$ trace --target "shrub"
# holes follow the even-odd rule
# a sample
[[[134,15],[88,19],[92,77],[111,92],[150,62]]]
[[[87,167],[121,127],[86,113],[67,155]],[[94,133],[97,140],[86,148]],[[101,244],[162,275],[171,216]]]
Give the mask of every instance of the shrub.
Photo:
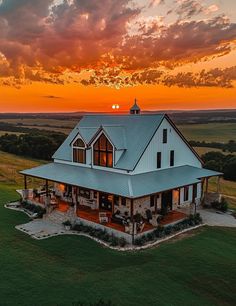
[[[127,240],[126,242],[125,238],[121,237],[120,239],[119,237],[119,246],[121,247],[125,247],[126,243],[127,245]]]
[[[211,203],[211,207],[218,210],[223,211],[221,212],[226,212],[228,209],[228,204],[225,198],[222,197],[221,201],[220,202],[218,201],[214,201]]]

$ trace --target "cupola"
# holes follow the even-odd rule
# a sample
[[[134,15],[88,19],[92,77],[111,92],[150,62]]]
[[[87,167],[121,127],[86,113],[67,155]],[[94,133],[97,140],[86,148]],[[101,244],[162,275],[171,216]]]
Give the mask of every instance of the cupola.
[[[135,115],[140,114],[141,111],[139,106],[137,104],[137,99],[135,98],[134,104],[130,109],[130,114]]]

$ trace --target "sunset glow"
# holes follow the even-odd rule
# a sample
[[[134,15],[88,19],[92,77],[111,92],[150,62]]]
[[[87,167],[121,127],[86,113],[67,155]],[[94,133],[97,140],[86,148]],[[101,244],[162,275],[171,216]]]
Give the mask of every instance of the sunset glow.
[[[236,1],[232,0],[223,1],[219,0],[106,0],[102,1],[92,0],[52,0],[38,1],[0,0],[0,112],[36,112],[99,111],[127,111],[136,96],[141,108],[147,110],[170,109],[195,109],[236,108]]]

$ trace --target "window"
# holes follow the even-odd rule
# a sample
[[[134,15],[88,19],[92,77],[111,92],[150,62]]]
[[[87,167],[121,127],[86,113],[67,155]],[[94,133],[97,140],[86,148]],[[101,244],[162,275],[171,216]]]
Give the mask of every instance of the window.
[[[82,139],[77,139],[73,144],[73,162],[82,163],[86,163],[86,154],[85,145]]]
[[[95,143],[93,148],[94,152],[94,165],[96,165],[106,167],[113,167],[113,148],[111,144],[105,136],[103,133]]]
[[[126,198],[122,197],[121,200],[121,202],[122,206],[126,206]]]
[[[171,167],[174,166],[174,150],[171,150],[170,153],[170,165]]]
[[[163,143],[167,143],[167,129],[163,129]]]
[[[161,168],[161,152],[157,152],[157,168]]]
[[[184,201],[188,201],[189,197],[189,186],[185,186],[184,189]]]

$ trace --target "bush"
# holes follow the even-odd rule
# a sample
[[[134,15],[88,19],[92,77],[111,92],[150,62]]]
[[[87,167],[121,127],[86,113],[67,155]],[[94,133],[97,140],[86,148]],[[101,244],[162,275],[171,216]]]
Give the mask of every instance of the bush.
[[[38,205],[31,203],[30,203],[26,201],[22,201],[21,204],[21,205],[24,209],[33,213],[37,213],[37,217],[40,218],[44,217],[43,216],[46,212],[46,210],[42,207]]]
[[[211,207],[215,209],[219,210],[223,212],[226,212],[228,209],[228,203],[225,198],[222,197],[221,201],[220,202],[218,201],[214,201],[211,203]]]
[[[127,243],[128,242],[124,239],[126,238],[119,238],[113,235],[110,235],[106,230],[98,229],[92,227],[81,223],[78,223],[73,226],[73,230],[86,233],[93,237],[94,237],[108,243],[112,246],[118,246],[124,247]]]
[[[121,247],[125,247],[126,243],[127,245],[127,240],[126,242],[125,238],[121,237],[119,240],[119,246]]]

